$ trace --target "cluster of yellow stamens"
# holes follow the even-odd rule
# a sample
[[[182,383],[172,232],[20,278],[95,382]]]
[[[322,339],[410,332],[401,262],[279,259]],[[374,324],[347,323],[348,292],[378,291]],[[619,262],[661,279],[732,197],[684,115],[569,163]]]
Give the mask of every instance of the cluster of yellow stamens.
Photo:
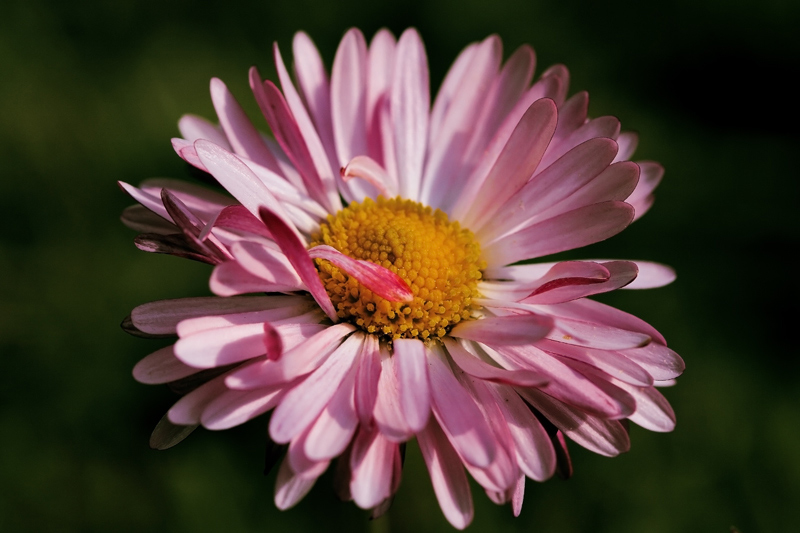
[[[367,199],[360,203],[352,203],[322,223],[319,232],[312,235],[312,246],[324,244],[331,246],[347,256],[381,265],[399,275],[412,290],[414,297],[411,302],[391,302],[381,298],[326,260],[316,259],[320,277],[336,309],[339,318],[383,339],[414,338],[425,340],[444,337],[455,324],[470,318],[477,306],[472,301],[479,296],[477,285],[487,264],[481,258],[480,247],[469,230],[461,228],[457,222],[450,222],[446,214],[409,200],[379,198],[375,201]]]

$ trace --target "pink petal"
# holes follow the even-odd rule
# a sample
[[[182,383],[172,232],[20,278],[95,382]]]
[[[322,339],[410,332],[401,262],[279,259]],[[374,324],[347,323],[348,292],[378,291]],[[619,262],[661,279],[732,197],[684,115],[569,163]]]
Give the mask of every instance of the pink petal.
[[[394,124],[394,135],[399,176],[400,194],[405,198],[416,200],[419,196],[420,186],[428,137],[428,126],[430,102],[428,63],[423,44],[417,32],[411,28],[402,33],[397,46],[393,78],[390,94],[391,113]]]
[[[585,90],[574,95],[566,101],[563,105],[559,107],[558,126],[553,138],[554,143],[560,142],[570,134],[576,130],[586,122],[589,102],[589,96]]]
[[[646,289],[662,287],[671,283],[675,280],[677,276],[675,270],[668,266],[658,263],[647,261],[635,261],[639,271],[638,275],[634,281],[624,287],[627,289]]]
[[[481,468],[489,466],[496,455],[496,441],[486,420],[472,397],[457,380],[441,349],[434,347],[428,353],[430,386],[433,412],[438,422],[465,463]]]
[[[195,115],[188,114],[181,117],[178,123],[178,127],[185,143],[191,146],[197,139],[206,139],[230,151],[233,150],[225,134],[219,128],[203,118]],[[175,139],[173,139],[173,147],[174,143]]]
[[[542,214],[548,212],[550,207],[557,204],[591,181],[609,165],[617,149],[616,143],[610,139],[591,139],[568,152],[545,170],[533,177],[516,195],[503,197],[502,201],[507,203],[495,206],[496,216],[486,221],[487,227],[478,229],[479,238],[484,242],[489,242],[495,238],[521,226],[530,225],[531,222],[546,219]],[[561,212],[550,215],[555,216]]]
[[[293,284],[288,286],[276,283],[255,275],[246,270],[237,261],[228,261],[217,265],[211,275],[209,284],[212,292],[217,295],[225,297],[250,293],[279,292],[289,292],[299,289]]]
[[[262,221],[256,217],[245,207],[241,205],[232,205],[226,207],[220,212],[215,221],[214,225],[218,227],[243,231],[267,238],[272,240],[272,236],[264,225]]]
[[[536,102],[527,110],[514,130],[489,173],[482,182],[471,180],[466,187],[471,187],[461,197],[453,212],[455,218],[464,222],[465,226],[479,230],[509,198],[513,197],[528,181],[538,166],[556,127],[557,119],[557,109],[552,100],[543,99]]]
[[[395,457],[399,455],[398,445],[389,441],[378,432],[369,433],[361,430],[353,442],[353,447],[350,458],[350,466],[352,474],[350,485],[350,492],[355,503],[360,507],[366,509],[372,508],[391,496]]]
[[[444,515],[453,527],[460,529],[466,528],[472,520],[474,514],[472,500],[468,481],[461,462],[444,434],[435,422],[431,420],[427,427],[417,435],[417,440],[429,473],[437,499]]]
[[[638,145],[639,140],[637,132],[621,132],[617,139],[620,149],[615,159],[615,162],[630,160]]]
[[[551,144],[542,160],[539,170],[544,170],[570,150],[579,145],[593,138],[599,137],[604,138],[614,139],[618,136],[620,129],[620,125],[619,121],[616,117],[606,116],[593,119],[589,121],[573,132],[560,142]]]
[[[396,373],[397,357],[389,354],[386,348],[380,348],[382,370],[378,384],[378,393],[373,413],[375,421],[381,433],[393,442],[403,442],[412,437],[414,432],[409,428],[406,422],[401,405],[399,389],[400,389]]]
[[[661,334],[649,324],[635,316],[615,308],[592,300],[582,299],[554,306],[539,306],[552,314],[562,317],[597,323],[641,333],[650,337],[656,341],[666,346],[666,342]]]
[[[326,470],[329,465],[330,461],[326,459],[319,461],[313,459],[306,455],[305,450],[308,431],[304,431],[302,434],[292,440],[288,448],[286,457],[293,472],[298,476],[305,478],[317,479]]]
[[[273,440],[278,443],[286,443],[302,432],[313,422],[326,406],[331,399],[350,370],[363,340],[363,334],[356,334],[350,336],[322,365],[301,383],[288,392],[282,402],[275,410],[270,421],[270,434]]]
[[[606,420],[595,417],[553,399],[545,394],[534,389],[520,390],[521,395],[565,434],[580,445],[596,453],[610,457],[629,450],[630,442],[628,434],[620,422],[616,420]]]
[[[221,393],[208,403],[203,410],[201,416],[201,421],[204,427],[211,430],[224,430],[240,425],[274,408],[283,397],[284,390],[277,388],[275,389],[262,389],[250,391],[241,391],[227,390]]]
[[[453,360],[463,371],[471,376],[484,380],[497,383],[531,387],[537,387],[546,384],[547,378],[534,372],[526,370],[508,370],[491,365],[468,352],[456,342],[449,338],[445,338],[444,343],[450,356]]]
[[[288,225],[271,211],[267,209],[261,209],[260,216],[274,237],[277,243],[301,279],[305,284],[311,294],[332,321],[337,323],[338,319],[332,303],[322,283],[310,257],[303,244]]]
[[[605,350],[621,350],[642,347],[651,342],[651,337],[642,333],[603,325],[596,322],[578,320],[562,317],[555,317],[555,325],[548,338],[560,342],[593,348],[597,348]]]
[[[393,176],[392,176],[374,160],[366,156],[356,156],[341,170],[341,177],[346,181],[355,178],[361,179],[375,187],[380,194],[387,198],[393,197],[397,195],[397,184]]]
[[[210,84],[211,97],[221,125],[232,148],[233,153],[243,156],[275,172],[279,172],[278,164],[262,140],[260,135],[236,100],[222,81],[213,77]],[[213,143],[214,139],[207,139]]]
[[[636,263],[625,261],[614,261],[601,264],[609,273],[609,277],[605,280],[592,280],[585,282],[586,278],[562,278],[558,280],[554,280],[555,286],[551,284],[549,287],[541,287],[530,296],[522,301],[526,303],[539,304],[555,304],[616,290],[629,284],[637,277],[638,269]]]
[[[423,343],[416,339],[396,339],[393,344],[394,349],[395,367],[397,378],[401,411],[410,429],[415,432],[421,431],[427,423],[430,414],[431,396],[427,371],[428,363],[428,351]]]
[[[213,315],[223,315],[237,313],[243,313],[285,306],[303,300],[300,296],[259,296],[255,297],[221,298],[215,297],[205,297],[165,300],[152,302],[139,306],[132,311],[131,317],[134,324],[139,330],[155,335],[175,335],[177,331],[177,323],[189,318]]]
[[[171,423],[179,425],[199,425],[201,421],[201,415],[206,406],[226,390],[223,376],[220,376],[207,382],[183,396],[172,406],[168,412],[168,418]]]
[[[463,321],[458,324],[450,332],[451,337],[463,338],[492,345],[525,345],[540,339],[549,333],[553,326],[552,319],[544,315],[526,314],[483,318],[475,320]]]
[[[276,68],[288,107],[306,146],[310,157],[325,191],[315,191],[309,188],[312,185],[308,182],[304,183],[313,197],[325,197],[328,202],[321,202],[332,212],[341,209],[341,203],[336,191],[335,178],[332,168],[338,168],[339,165],[330,166],[334,160],[328,158],[333,155],[332,137],[326,138],[327,144],[323,142],[304,105],[292,82],[279,51],[277,43],[273,45],[273,52]],[[317,99],[325,98],[329,95],[323,90],[323,94],[317,95]],[[324,67],[320,66],[324,77]],[[257,70],[251,72],[257,75]],[[296,60],[295,65],[300,64]],[[310,48],[314,48],[312,43]]]
[[[258,361],[233,370],[226,379],[226,386],[233,389],[252,389],[286,383],[311,372],[320,366],[339,346],[341,340],[355,329],[351,324],[337,324],[332,326],[318,325],[310,331],[306,339],[287,351],[279,361]]]
[[[663,177],[664,169],[660,164],[648,161],[638,162],[641,170],[641,176],[638,185],[627,201],[633,205],[636,211],[636,220],[648,211],[653,202],[653,196],[652,192],[658,185]]]
[[[366,109],[367,115],[369,154],[381,163],[382,159],[380,138],[379,115],[380,102],[387,96],[389,90],[394,63],[394,57],[396,45],[396,40],[389,30],[383,29],[377,32],[371,41],[368,52],[368,70]]]
[[[263,339],[263,324],[246,324],[204,331],[192,335],[181,339],[175,344],[175,354],[180,360],[189,365],[198,368],[210,368],[227,365],[265,354]]]
[[[636,411],[627,418],[640,426],[651,431],[660,432],[671,432],[675,427],[676,423],[676,419],[674,411],[666,399],[658,390],[653,387],[639,387],[624,383],[615,381],[615,384],[632,395],[636,402]]]
[[[377,338],[373,335],[367,335],[359,356],[354,391],[355,408],[362,426],[366,427],[372,423],[373,412],[377,401],[380,376],[382,372],[380,348]]]
[[[549,353],[553,353],[589,364],[610,375],[626,383],[638,386],[651,386],[654,382],[652,376],[641,366],[632,361],[621,352],[595,349],[558,342],[547,339],[537,342],[537,347]]]
[[[518,481],[513,490],[511,499],[512,503],[512,513],[514,517],[518,517],[521,513],[523,503],[525,486],[525,476],[521,475],[518,480]]]
[[[497,397],[497,404],[501,410],[515,445],[515,451],[518,465],[526,475],[538,481],[544,481],[553,475],[556,465],[556,458],[553,446],[545,430],[527,404],[509,387],[494,386],[492,389]]]
[[[284,220],[289,220],[288,216],[275,197],[257,176],[237,157],[221,148],[205,140],[199,140],[194,143],[197,153],[204,165],[215,178],[243,205],[254,215],[258,215],[259,208],[266,207],[274,211]]]
[[[268,247],[260,243],[248,241],[240,241],[231,246],[231,253],[240,266],[252,274],[273,284],[288,287],[292,287],[296,290],[302,290],[305,286],[287,258],[281,251]]]
[[[463,164],[464,157],[471,133],[474,129],[492,82],[496,78],[502,57],[502,44],[498,36],[493,35],[486,38],[477,48],[471,59],[469,67],[463,74],[457,89],[454,93],[435,137],[431,137],[427,155],[420,196],[420,202],[436,207],[440,206]]]
[[[288,459],[285,459],[280,467],[276,481],[275,496],[275,504],[278,509],[282,510],[286,510],[297,504],[311,489],[318,478],[306,478],[294,474],[290,468]]]
[[[340,166],[344,165],[354,157],[368,153],[366,132],[367,120],[366,112],[367,46],[363,35],[358,29],[351,29],[344,36],[337,50],[333,65],[331,80],[331,108],[333,123],[333,130]]]
[[[585,246],[604,240],[618,233],[630,224],[633,218],[633,208],[624,202],[602,202],[574,210],[530,226],[504,237],[484,248],[484,257],[489,258],[489,266],[510,264],[523,259],[530,259]]]
[[[581,363],[569,359],[570,364],[556,356],[543,352],[532,346],[521,348],[503,348],[500,352],[525,368],[530,368],[549,377],[550,381],[546,386],[541,388],[545,393],[554,398],[588,413],[604,418],[618,419],[626,417],[633,412],[635,407],[629,395],[601,380],[595,379],[595,375],[582,372],[573,368]],[[533,389],[517,389],[522,394],[522,390],[534,390]]]
[[[410,301],[414,300],[414,294],[403,279],[393,272],[379,265],[366,261],[353,259],[343,254],[334,248],[326,245],[319,245],[308,250],[308,255],[313,259],[324,259],[329,261],[349,275],[355,278],[363,285],[379,296],[390,301]]]
[[[134,366],[133,373],[133,377],[141,383],[150,384],[159,384],[168,383],[189,376],[198,372],[197,368],[191,367],[185,364],[175,357],[173,348],[175,347],[171,345],[158,350],[142,359]]]
[[[310,428],[305,440],[304,449],[307,456],[313,460],[322,460],[331,459],[341,454],[349,444],[355,432],[359,421],[355,410],[354,397],[354,383],[357,366],[355,364],[349,372],[323,411]]]
[[[663,381],[672,379],[681,375],[685,368],[685,364],[681,357],[675,352],[662,344],[653,342],[648,345],[641,348],[626,350],[620,353],[633,361],[647,371],[657,381]]]
[[[537,280],[532,291],[526,298],[531,298],[548,292],[575,285],[585,285],[605,282],[609,279],[610,273],[607,268],[597,262],[577,261],[563,261],[555,264]]]

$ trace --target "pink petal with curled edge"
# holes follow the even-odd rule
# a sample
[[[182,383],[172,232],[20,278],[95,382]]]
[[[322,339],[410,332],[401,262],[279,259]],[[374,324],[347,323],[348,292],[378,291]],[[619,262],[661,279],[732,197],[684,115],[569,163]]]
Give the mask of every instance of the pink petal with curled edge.
[[[604,240],[618,233],[630,224],[634,215],[632,207],[624,202],[612,201],[585,206],[527,227],[500,239],[484,248],[483,256],[488,258],[489,267],[513,263],[523,259],[530,259],[585,246]]]
[[[174,346],[171,345],[158,350],[142,359],[134,366],[133,373],[133,377],[141,383],[148,384],[159,384],[168,383],[188,376],[197,373],[198,369],[185,364],[175,357],[174,352]]]
[[[513,441],[518,464],[521,470],[528,476],[537,481],[543,481],[551,477],[555,471],[556,465],[556,457],[554,449],[547,433],[530,408],[511,387],[493,386],[491,388],[497,399],[497,404],[501,410]]]
[[[416,339],[398,339],[393,342],[395,365],[401,411],[406,422],[411,430],[415,432],[421,431],[427,423],[430,414],[431,398],[428,371],[429,352],[423,343]]]
[[[471,376],[487,381],[504,384],[532,387],[541,386],[547,384],[547,378],[538,373],[526,370],[508,370],[491,365],[471,354],[452,339],[445,337],[444,343],[452,359],[463,371]]]
[[[341,177],[346,181],[355,178],[359,178],[369,183],[377,189],[380,194],[387,198],[393,197],[397,195],[397,182],[388,172],[375,161],[367,156],[356,156],[341,170]]]
[[[399,455],[398,445],[389,441],[378,432],[368,432],[361,430],[354,440],[350,460],[351,475],[350,492],[355,503],[363,509],[369,509],[375,507],[392,494],[392,484],[395,459],[395,455]]]
[[[566,286],[573,285],[583,285],[593,283],[601,283],[609,279],[610,273],[607,268],[600,264],[595,262],[581,261],[563,261],[555,264],[537,280],[537,284],[528,297],[529,298]]]
[[[364,427],[368,427],[372,422],[373,413],[377,401],[380,376],[382,372],[380,346],[377,338],[373,335],[367,335],[358,358],[358,363],[354,388],[354,401],[359,420]]]
[[[343,254],[331,246],[325,245],[319,245],[308,250],[308,255],[313,259],[323,259],[329,261],[349,275],[355,278],[363,285],[379,296],[390,301],[410,301],[414,300],[414,294],[403,279],[395,273],[377,264],[362,260],[357,260]]]
[[[520,389],[520,394],[566,435],[581,446],[601,455],[612,457],[630,450],[630,440],[627,432],[621,423],[616,420],[606,420],[592,416],[554,399],[543,393],[534,389]]]
[[[334,59],[331,78],[331,108],[333,123],[333,130],[340,166],[356,156],[367,153],[367,141],[366,128],[367,124],[366,95],[368,62],[366,41],[362,33],[355,28],[349,30],[342,39]]]
[[[286,458],[281,465],[276,480],[275,494],[274,499],[276,507],[281,510],[286,510],[297,504],[311,489],[318,478],[306,478],[296,475],[291,469],[288,458]]]
[[[460,530],[466,528],[472,520],[474,512],[469,484],[460,459],[444,434],[435,421],[431,420],[425,430],[417,434],[417,440],[430,476],[436,496],[443,513],[452,526]]]
[[[403,415],[400,399],[399,386],[395,368],[397,363],[396,357],[390,355],[385,347],[380,349],[382,371],[378,383],[378,393],[373,413],[376,424],[383,435],[394,442],[403,442],[412,437],[414,433],[408,426]]]
[[[278,361],[260,361],[232,370],[226,380],[226,386],[233,389],[252,389],[286,383],[300,376],[310,373],[321,365],[339,346],[339,341],[355,329],[349,324],[337,324],[333,326],[318,325],[310,331],[306,339],[292,348]]]
[[[201,414],[201,421],[204,427],[211,430],[225,430],[242,424],[268,411],[277,405],[282,398],[284,390],[279,388],[273,389],[262,389],[250,391],[241,391],[227,390],[221,393],[206,405]]]
[[[272,240],[272,235],[264,225],[262,221],[255,216],[245,207],[241,205],[232,205],[224,208],[217,217],[215,222],[215,226],[247,232],[267,238]]]
[[[428,369],[431,389],[432,411],[451,443],[465,462],[479,468],[488,467],[495,458],[497,444],[488,424],[473,398],[458,381],[440,348],[433,347],[428,354],[429,367]]]
[[[536,221],[545,220],[554,216],[544,216],[551,206],[556,205],[595,178],[608,166],[617,150],[617,144],[612,139],[592,139],[575,147],[545,170],[539,173],[522,187],[518,194],[502,199],[506,203],[496,208],[496,216],[486,221],[486,228],[480,228],[478,235],[482,242],[488,242],[517,228],[526,226]]]
[[[274,172],[279,172],[279,168],[275,159],[264,143],[259,133],[253,125],[239,104],[222,81],[217,78],[212,78],[210,84],[211,97],[221,125],[232,148],[232,151],[268,168]]]
[[[162,202],[171,218],[183,232],[186,237],[200,250],[220,262],[232,258],[223,244],[214,236],[204,231],[206,224],[190,211],[186,205],[175,195],[165,188],[161,190],[161,196]],[[201,242],[200,235],[207,237],[207,240]]]
[[[264,334],[263,341],[266,353],[268,359],[273,361],[277,360],[281,357],[283,350],[283,344],[280,335],[273,325],[267,322],[263,323]]]
[[[332,303],[320,279],[307,250],[290,227],[270,210],[262,208],[259,214],[285,255],[305,284],[311,294],[332,321],[337,323],[338,319]]]
[[[428,128],[430,104],[429,74],[428,63],[423,43],[417,32],[409,28],[401,36],[397,44],[393,76],[390,91],[390,104],[398,169],[398,176],[400,195],[411,200],[418,200],[428,138]]]
[[[524,315],[513,315],[498,317],[491,317],[460,322],[451,331],[450,336],[485,343],[489,345],[525,345],[545,337],[553,327],[553,320],[546,315],[526,314]]]
[[[355,432],[358,422],[354,401],[354,385],[356,369],[354,365],[330,401],[310,428],[306,436],[304,448],[307,456],[313,460],[320,460],[331,459],[341,454],[349,444]]]
[[[609,277],[604,280],[599,280],[583,278],[562,278],[551,282],[535,291],[528,297],[523,300],[524,303],[539,304],[555,304],[616,290],[625,286],[632,282],[638,276],[638,269],[636,263],[625,261],[604,262],[601,266],[609,271]]]
[[[319,415],[334,395],[336,391],[351,369],[363,341],[363,334],[356,334],[351,336],[341,345],[332,356],[327,358],[323,364],[301,383],[288,392],[284,399],[274,412],[270,422],[270,434],[273,440],[278,443],[286,443],[305,430]]]
[[[454,219],[463,220],[464,225],[478,231],[506,201],[513,197],[529,180],[538,166],[555,130],[557,121],[557,109],[552,100],[543,99],[533,103],[520,120],[497,158],[496,162],[483,180],[471,180],[467,186],[472,188],[460,197],[458,205],[454,209]]]
[[[266,207],[274,211],[284,220],[290,220],[288,216],[275,197],[263,183],[239,158],[208,141],[199,140],[195,142],[195,148],[203,164],[222,186],[253,214],[258,215],[260,207]],[[297,230],[292,228],[296,235]]]
[[[230,151],[232,148],[225,134],[221,131],[219,127],[205,119],[196,115],[186,114],[181,117],[178,123],[179,130],[188,145],[192,145],[195,140],[202,139],[208,140]]]
[[[202,297],[154,301],[137,307],[132,312],[131,317],[134,324],[139,330],[155,335],[175,335],[177,331],[177,324],[186,319],[211,315],[223,315],[250,312],[289,306],[302,301],[304,296],[266,296],[227,298],[209,297]]]

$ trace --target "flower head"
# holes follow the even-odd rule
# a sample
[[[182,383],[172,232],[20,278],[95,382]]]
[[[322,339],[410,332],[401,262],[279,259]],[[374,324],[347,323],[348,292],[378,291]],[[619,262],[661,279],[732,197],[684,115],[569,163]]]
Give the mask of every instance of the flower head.
[[[177,342],[144,358],[133,370],[139,382],[171,384],[184,393],[153,432],[152,445],[164,449],[183,439],[193,428],[226,429],[271,411],[270,438],[287,449],[277,478],[276,505],[286,509],[302,498],[335,458],[339,491],[361,507],[383,512],[398,488],[402,471],[401,448],[408,439],[417,438],[444,515],[458,529],[472,520],[467,471],[497,504],[511,502],[515,514],[520,513],[526,477],[542,481],[557,471],[571,472],[565,438],[608,457],[629,449],[626,419],[653,431],[671,431],[675,415],[656,387],[671,384],[684,365],[654,328],[635,317],[586,297],[618,289],[658,287],[674,280],[672,269],[655,263],[608,260],[519,263],[591,244],[615,235],[648,209],[663,171],[657,163],[628,161],[638,140],[613,117],[588,118],[586,92],[567,98],[568,72],[563,66],[551,67],[532,83],[535,60],[532,48],[521,46],[504,64],[497,36],[468,46],[454,62],[431,107],[426,54],[418,33],[409,29],[398,39],[381,30],[368,46],[359,30],[350,30],[339,45],[330,77],[309,37],[299,32],[293,42],[295,80],[290,76],[276,45],[274,53],[281,89],[251,69],[251,88],[275,139],[261,135],[220,80],[211,80],[211,93],[220,125],[192,116],[182,117],[174,149],[186,162],[211,175],[231,196],[179,181],[150,179],[139,187],[121,186],[141,204],[124,211],[124,223],[143,232],[135,241],[141,249],[192,258],[214,265],[209,287],[218,296],[161,301],[136,307],[125,327],[139,335],[177,335]]]

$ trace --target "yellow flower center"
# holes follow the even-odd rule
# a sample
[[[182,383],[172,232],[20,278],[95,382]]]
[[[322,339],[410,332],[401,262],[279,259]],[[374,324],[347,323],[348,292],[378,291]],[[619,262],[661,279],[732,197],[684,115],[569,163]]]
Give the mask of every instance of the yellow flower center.
[[[368,198],[360,203],[353,203],[321,223],[319,232],[313,234],[311,246],[326,244],[353,258],[379,264],[400,276],[412,290],[415,299],[409,302],[392,302],[381,298],[326,260],[316,259],[320,277],[336,309],[339,318],[387,341],[400,338],[434,339],[444,337],[455,324],[470,319],[477,306],[472,300],[478,297],[477,285],[487,264],[482,260],[480,247],[472,232],[449,220],[445,213],[412,201],[379,197],[376,202]]]

